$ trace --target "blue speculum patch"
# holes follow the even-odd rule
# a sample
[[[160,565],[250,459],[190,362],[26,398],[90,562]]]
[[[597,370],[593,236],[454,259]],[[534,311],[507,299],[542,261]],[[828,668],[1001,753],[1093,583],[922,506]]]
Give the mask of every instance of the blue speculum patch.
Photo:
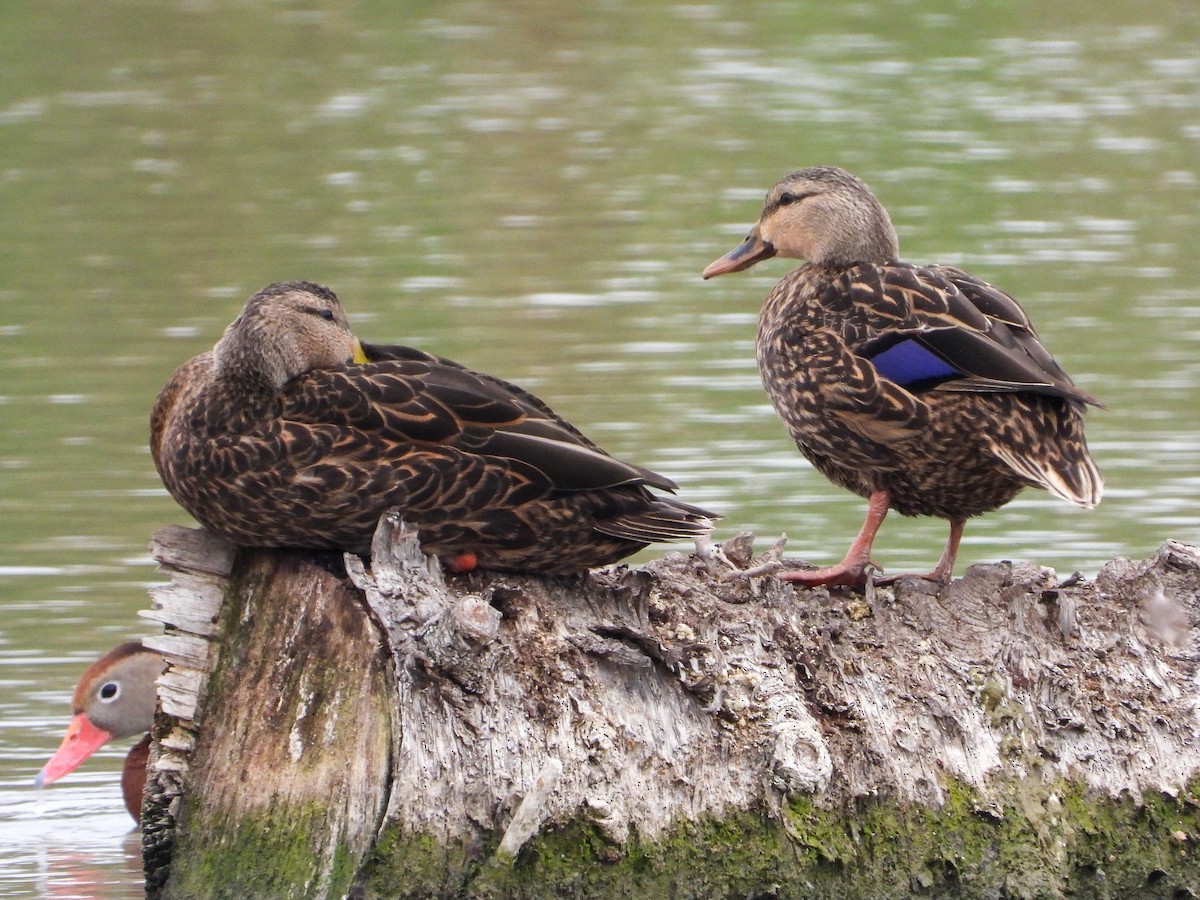
[[[876,356],[869,359],[879,373],[895,383],[905,386],[919,382],[959,377],[962,373],[914,340],[909,339],[899,342]]]

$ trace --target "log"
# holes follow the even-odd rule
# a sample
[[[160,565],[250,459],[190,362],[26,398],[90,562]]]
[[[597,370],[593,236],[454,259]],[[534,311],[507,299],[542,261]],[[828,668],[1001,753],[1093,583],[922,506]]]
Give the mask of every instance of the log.
[[[1196,678],[1200,552],[1172,541],[1147,561],[1112,560],[1090,581],[1021,562],[973,566],[947,589],[913,579],[863,593],[795,588],[776,579],[783,541],[755,558],[749,534],[691,556],[673,553],[639,567],[616,566],[571,578],[485,573],[446,577],[394,516],[383,517],[370,558],[233,549],[200,531],[159,531],[153,552],[173,581],[152,595],[168,659],[143,821],[148,893],[153,897],[908,897],[1190,896],[1200,892],[1200,681]]]

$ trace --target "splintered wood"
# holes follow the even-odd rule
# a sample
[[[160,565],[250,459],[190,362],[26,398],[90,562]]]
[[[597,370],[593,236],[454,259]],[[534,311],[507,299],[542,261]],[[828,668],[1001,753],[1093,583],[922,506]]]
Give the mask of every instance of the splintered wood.
[[[1114,559],[1092,582],[1028,564],[975,565],[947,589],[914,579],[862,594],[796,589],[775,579],[782,544],[755,558],[750,535],[691,557],[673,553],[639,568],[616,566],[571,578],[478,573],[447,578],[394,516],[383,517],[369,562],[347,553],[344,576],[325,561],[320,579],[300,562],[273,563],[272,551],[250,552],[240,617],[220,614],[234,557],[228,547],[179,530],[160,532],[154,551],[173,581],[153,594],[167,634],[155,643],[172,665],[159,687],[164,710],[180,720],[155,744],[160,798],[203,784],[231,810],[267,803],[265,787],[238,783],[239,771],[179,772],[203,755],[206,766],[237,764],[232,738],[209,733],[214,717],[271,765],[271,796],[292,796],[289,779],[328,779],[322,790],[352,797],[324,827],[350,841],[352,859],[364,860],[380,834],[424,836],[444,846],[491,847],[491,864],[513,858],[538,834],[569,822],[588,822],[618,848],[632,836],[651,841],[676,824],[750,811],[771,819],[791,797],[809,796],[826,809],[850,808],[864,796],[940,807],[950,781],[971,789],[980,812],[1000,815],[1001,797],[1014,784],[1080,783],[1111,798],[1177,793],[1200,772],[1196,623],[1200,621],[1200,556],[1192,546],[1171,542],[1145,563]],[[345,695],[375,714],[344,717],[358,731],[383,728],[383,751],[364,737],[344,743],[357,774],[346,783],[325,773],[338,737]],[[245,648],[241,677],[221,675],[223,697],[202,698],[217,646]],[[331,868],[304,876],[323,890],[349,890],[346,861],[333,873],[333,838],[310,838]],[[387,674],[315,692],[315,674],[382,663]],[[227,705],[249,703],[256,685],[269,696],[270,715],[236,715]],[[272,676],[271,653],[288,669],[308,666],[290,681]],[[280,603],[290,608],[271,631],[263,625]]]

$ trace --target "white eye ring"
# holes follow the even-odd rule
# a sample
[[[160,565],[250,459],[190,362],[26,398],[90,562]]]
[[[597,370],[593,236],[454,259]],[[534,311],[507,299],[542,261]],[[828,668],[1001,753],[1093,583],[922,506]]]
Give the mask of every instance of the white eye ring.
[[[116,700],[120,695],[120,683],[112,680],[103,684],[98,691],[98,696],[100,700],[106,703],[110,703]]]

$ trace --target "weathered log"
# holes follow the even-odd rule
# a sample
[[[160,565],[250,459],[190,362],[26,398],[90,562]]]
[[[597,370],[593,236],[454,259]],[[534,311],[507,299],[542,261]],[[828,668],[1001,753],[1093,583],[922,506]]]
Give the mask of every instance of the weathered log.
[[[1200,555],[1192,546],[1171,542],[1145,563],[1114,559],[1090,582],[1026,564],[976,565],[946,590],[915,580],[861,594],[793,589],[772,576],[781,546],[754,560],[748,535],[699,556],[669,555],[639,568],[613,567],[570,579],[480,573],[447,579],[396,521],[384,518],[369,562],[282,551],[230,552],[181,529],[160,532],[154,550],[175,585],[154,593],[169,660],[143,831],[151,895],[168,897],[747,896],[1176,896],[1200,893],[1200,735],[1196,629],[1200,621]],[[192,708],[178,696],[188,686],[199,691]]]

